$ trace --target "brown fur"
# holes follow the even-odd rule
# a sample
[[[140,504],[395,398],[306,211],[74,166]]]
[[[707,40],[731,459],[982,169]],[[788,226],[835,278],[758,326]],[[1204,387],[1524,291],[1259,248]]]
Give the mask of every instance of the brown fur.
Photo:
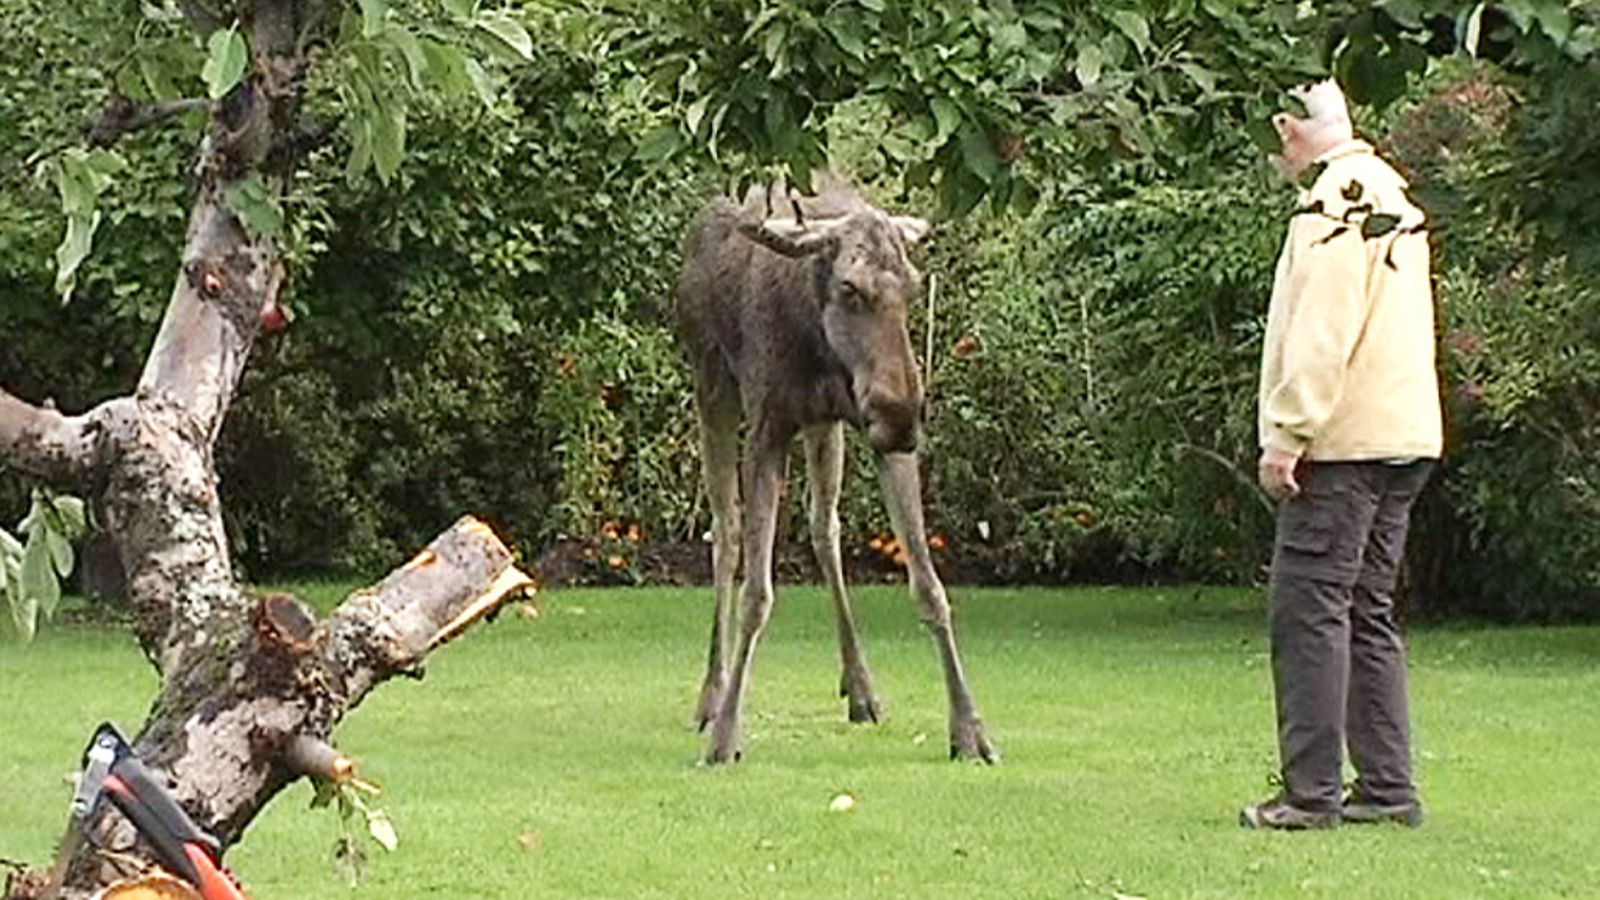
[[[713,512],[713,561],[716,607],[707,672],[697,715],[700,726],[716,723],[707,761],[725,762],[739,757],[742,697],[756,643],[770,613],[773,598],[771,564],[778,501],[789,446],[798,432],[804,436],[810,487],[812,545],[834,601],[843,665],[841,688],[852,721],[875,721],[879,714],[842,577],[837,509],[843,470],[843,422],[863,428],[874,450],[895,530],[907,552],[911,590],[939,646],[950,697],[951,754],[993,760],[997,756],[987,740],[961,669],[944,590],[931,564],[924,536],[916,456],[923,392],[907,329],[908,305],[919,289],[920,277],[907,256],[907,243],[927,231],[925,222],[886,215],[844,184],[832,183],[817,197],[792,199],[783,191],[754,191],[743,206],[719,199],[699,216],[689,237],[677,292],[678,327],[693,367],[707,492]],[[741,614],[734,619],[733,582],[742,555],[746,567]],[[741,450],[741,420],[747,427]]]

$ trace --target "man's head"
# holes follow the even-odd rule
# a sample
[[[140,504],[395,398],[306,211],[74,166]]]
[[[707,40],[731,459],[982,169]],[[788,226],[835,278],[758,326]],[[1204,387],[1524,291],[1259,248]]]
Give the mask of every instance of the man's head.
[[[1273,117],[1272,122],[1282,142],[1282,154],[1273,157],[1273,163],[1286,178],[1294,180],[1319,156],[1341,143],[1353,139],[1353,131],[1343,93],[1335,82],[1330,79],[1290,90],[1290,94],[1304,105],[1307,115],[1303,118],[1283,111]]]

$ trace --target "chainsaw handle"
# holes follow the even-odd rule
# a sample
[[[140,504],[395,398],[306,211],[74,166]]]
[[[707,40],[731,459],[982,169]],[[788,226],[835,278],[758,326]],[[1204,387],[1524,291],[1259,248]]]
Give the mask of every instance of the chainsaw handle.
[[[198,876],[190,882],[199,889],[201,896],[205,900],[246,900],[245,896],[227,873],[219,869],[210,856],[203,848],[194,844],[185,843],[184,848],[185,853]]]
[[[162,866],[197,889],[204,900],[246,900],[244,895],[228,874],[220,868],[221,843],[195,823],[166,788],[134,753],[112,724],[106,723],[101,726],[85,755],[85,771],[73,803],[74,820],[83,824],[103,796],[131,822],[142,837],[152,846]]]

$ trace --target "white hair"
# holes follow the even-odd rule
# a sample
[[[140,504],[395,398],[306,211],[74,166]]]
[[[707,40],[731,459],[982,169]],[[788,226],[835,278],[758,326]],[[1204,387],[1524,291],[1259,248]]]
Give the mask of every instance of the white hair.
[[[1307,112],[1307,117],[1304,121],[1311,131],[1326,131],[1347,139],[1354,135],[1344,93],[1333,79],[1325,80],[1291,89],[1289,94],[1302,102]]]

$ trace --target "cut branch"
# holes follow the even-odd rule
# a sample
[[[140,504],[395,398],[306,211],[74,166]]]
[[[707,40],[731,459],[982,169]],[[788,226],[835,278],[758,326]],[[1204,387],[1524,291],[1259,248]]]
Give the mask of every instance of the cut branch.
[[[35,407],[0,389],[0,462],[58,486],[79,487],[102,462],[106,445],[105,437],[114,419],[125,419],[132,401],[125,400],[111,401],[82,416],[67,416],[49,407]]]
[[[298,734],[289,744],[284,755],[285,763],[293,773],[338,782],[346,781],[354,775],[354,762],[326,741]]]
[[[90,128],[89,142],[96,146],[106,147],[115,143],[127,134],[189,112],[209,109],[211,101],[204,98],[185,98],[140,105],[125,97],[115,96],[108,101],[99,120]]]
[[[337,778],[354,774],[351,762],[328,743],[332,730],[374,687],[395,675],[418,672],[428,653],[498,609],[533,583],[514,566],[511,553],[486,525],[467,516],[380,584],[356,593],[324,622],[306,630],[311,614],[284,594],[258,601],[248,636],[233,647],[211,645],[209,661],[192,656],[182,668],[170,671],[149,721],[134,745],[142,760],[158,777],[169,780],[175,797],[196,823],[229,847],[277,792],[308,772]],[[92,846],[83,848],[70,863],[63,898],[81,898],[116,877]],[[149,847],[135,839],[128,824],[112,809],[89,825],[99,846],[129,848],[133,858],[154,859]]]

